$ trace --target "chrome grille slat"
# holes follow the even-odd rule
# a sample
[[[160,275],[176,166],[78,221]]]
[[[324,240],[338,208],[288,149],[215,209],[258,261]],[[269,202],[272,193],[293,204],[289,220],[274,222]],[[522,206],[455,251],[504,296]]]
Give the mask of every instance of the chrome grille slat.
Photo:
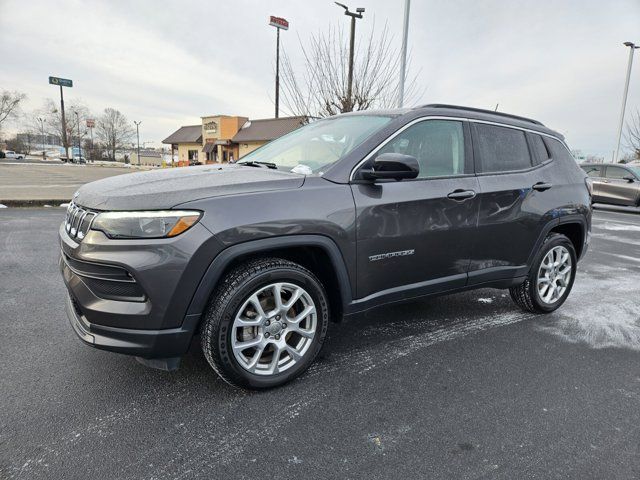
[[[76,238],[81,241],[85,237],[91,226],[92,221],[97,216],[96,212],[91,211],[79,206],[72,202],[69,206],[65,218],[65,229],[71,238]]]

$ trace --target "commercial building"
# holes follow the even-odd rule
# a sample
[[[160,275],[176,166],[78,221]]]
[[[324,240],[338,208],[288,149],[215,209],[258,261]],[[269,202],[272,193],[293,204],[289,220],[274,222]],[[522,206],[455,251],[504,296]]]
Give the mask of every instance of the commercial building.
[[[250,152],[270,141],[294,130],[307,122],[306,117],[287,117],[275,119],[266,119],[250,120],[246,117],[236,116],[214,115],[202,117],[201,125],[183,126],[164,140],[163,143],[171,145],[172,157],[176,149],[178,161],[183,165],[197,163],[222,163],[233,162]]]

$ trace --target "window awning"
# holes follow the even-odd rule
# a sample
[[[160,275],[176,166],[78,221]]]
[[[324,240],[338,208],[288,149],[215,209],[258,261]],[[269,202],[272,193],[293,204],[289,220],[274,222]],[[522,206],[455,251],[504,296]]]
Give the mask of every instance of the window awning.
[[[210,153],[214,151],[215,149],[215,144],[213,143],[206,143],[203,149],[203,152],[206,153]]]

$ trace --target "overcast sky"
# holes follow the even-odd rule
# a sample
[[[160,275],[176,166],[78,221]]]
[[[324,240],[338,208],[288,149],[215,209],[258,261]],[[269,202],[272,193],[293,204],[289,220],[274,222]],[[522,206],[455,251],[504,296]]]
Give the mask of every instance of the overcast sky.
[[[49,75],[72,78],[75,87],[65,90],[65,99],[80,99],[96,114],[106,107],[118,108],[131,120],[142,120],[141,141],[159,142],[181,125],[200,123],[200,116],[211,114],[235,114],[256,118],[273,117],[275,29],[267,25],[269,15],[283,16],[290,21],[290,30],[281,34],[281,41],[296,65],[300,65],[299,42],[306,43],[310,33],[325,30],[331,25],[347,25],[348,19],[331,0],[274,0],[158,1],[0,0],[0,89],[21,90],[29,96],[24,110],[40,108],[47,97],[59,100],[56,88],[47,84]],[[412,0],[409,40],[414,70],[425,92],[414,103],[451,103],[491,109],[499,102],[499,110],[532,117],[563,133],[572,148],[609,157],[614,146],[628,56],[624,41],[640,42],[640,0],[548,1],[458,1]],[[358,22],[358,35],[387,24],[400,44],[404,0],[348,0],[350,7],[366,7],[364,19]],[[636,52],[626,113],[640,108],[640,50]]]

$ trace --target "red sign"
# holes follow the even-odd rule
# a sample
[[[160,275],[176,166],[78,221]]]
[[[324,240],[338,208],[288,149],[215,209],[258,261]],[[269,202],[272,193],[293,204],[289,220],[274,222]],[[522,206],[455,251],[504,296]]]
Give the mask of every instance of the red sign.
[[[87,128],[94,128],[95,126],[95,120],[93,119],[86,119],[86,124]]]
[[[285,19],[280,17],[270,16],[270,21],[269,25],[276,27],[281,29],[288,30],[289,26],[289,22]]]

